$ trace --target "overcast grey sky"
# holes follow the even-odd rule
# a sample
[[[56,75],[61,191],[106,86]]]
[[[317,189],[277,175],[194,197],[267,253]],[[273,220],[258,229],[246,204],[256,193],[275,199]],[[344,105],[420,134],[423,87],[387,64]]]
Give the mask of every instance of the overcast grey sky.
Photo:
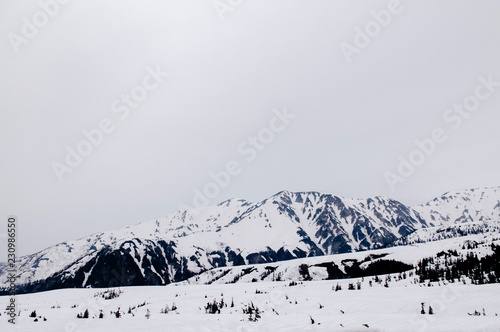
[[[212,1],[182,1],[76,0],[64,5],[45,23],[38,1],[1,1],[0,6],[0,96],[1,180],[0,211],[5,220],[12,213],[19,217],[18,245],[20,255],[32,253],[54,244],[175,212],[181,204],[192,205],[194,188],[203,189],[211,180],[209,173],[222,171],[232,159],[238,164],[240,172],[210,201],[211,205],[232,197],[258,201],[281,191],[322,191],[350,197],[388,196],[409,204],[419,204],[450,190],[500,185],[499,126],[500,87],[481,87],[482,98],[473,113],[462,121],[442,118],[448,109],[474,95],[482,77],[500,83],[500,1],[401,1],[389,23],[377,30],[372,11],[388,10],[389,1],[331,1],[265,0],[244,1],[223,12],[215,9]],[[386,171],[398,175],[399,156],[407,157],[418,148],[414,141],[431,137],[434,128],[441,128],[447,137],[403,183],[397,183],[392,191],[385,178]],[[65,163],[67,147],[75,149],[85,137],[81,131],[98,128],[102,119],[109,119],[114,128],[72,172],[63,174],[61,183],[53,170],[53,162]],[[238,148],[250,149],[248,137],[266,130],[278,109],[295,115],[252,160]],[[124,106],[120,98],[143,84],[144,79],[152,89],[126,119],[124,109],[114,113],[112,104]],[[355,45],[357,27],[363,31],[368,24],[372,29],[369,45],[361,47],[347,59],[340,45]],[[170,73],[155,82],[148,71],[158,70]],[[36,33],[23,26],[36,20],[40,26]],[[0,259],[6,259],[2,249]]]

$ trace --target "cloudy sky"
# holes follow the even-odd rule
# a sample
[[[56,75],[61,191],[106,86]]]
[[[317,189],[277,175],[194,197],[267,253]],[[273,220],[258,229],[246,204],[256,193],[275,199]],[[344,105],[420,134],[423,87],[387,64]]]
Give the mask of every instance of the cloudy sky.
[[[419,204],[450,190],[500,185],[498,144],[500,137],[500,3],[492,1],[373,1],[368,2],[287,0],[271,1],[185,1],[73,0],[65,5],[45,0],[47,15],[37,1],[1,1],[0,6],[0,93],[1,183],[0,210],[4,221],[11,213],[19,218],[18,240],[19,254],[29,254],[56,243],[166,215],[184,205],[193,206],[193,200],[208,187],[209,205],[234,197],[256,201],[264,199],[282,190],[327,192],[350,197],[388,196],[409,204]],[[412,161],[417,167],[401,166],[401,158]],[[216,185],[210,173],[219,175],[223,181]],[[85,136],[84,131],[93,133],[94,144]],[[419,149],[414,140],[427,143]],[[234,175],[221,176],[229,168]],[[69,151],[86,154],[77,158]]]

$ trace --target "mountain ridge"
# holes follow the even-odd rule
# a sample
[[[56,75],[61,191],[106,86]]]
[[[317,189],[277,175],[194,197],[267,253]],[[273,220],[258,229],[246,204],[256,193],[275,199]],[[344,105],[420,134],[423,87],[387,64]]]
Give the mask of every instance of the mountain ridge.
[[[500,186],[448,192],[422,205],[407,206],[398,201],[382,196],[361,199],[347,198],[326,193],[282,191],[260,202],[252,202],[241,199],[230,199],[213,206],[193,211],[179,211],[169,215],[111,231],[98,233],[76,240],[63,242],[34,254],[21,257],[18,264],[20,290],[33,291],[69,287],[103,287],[116,285],[166,284],[183,280],[213,268],[272,262],[306,257],[327,255],[380,248],[390,244],[420,229],[469,222],[495,222],[500,220]],[[4,263],[0,268],[0,275],[4,275],[6,270]]]

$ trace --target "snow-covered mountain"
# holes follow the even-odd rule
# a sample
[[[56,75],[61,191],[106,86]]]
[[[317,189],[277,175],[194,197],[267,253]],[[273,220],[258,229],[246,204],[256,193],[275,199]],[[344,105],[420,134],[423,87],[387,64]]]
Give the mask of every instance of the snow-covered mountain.
[[[444,225],[459,224],[469,222],[481,222],[500,221],[500,187],[487,188],[475,189],[444,193],[441,197],[435,198],[424,205],[417,206],[413,208],[425,220],[436,225]]]
[[[110,232],[94,234],[88,237],[55,245],[32,255],[21,257],[18,264],[20,290],[28,292],[67,287],[104,287],[122,285],[159,285],[184,280],[210,269],[220,267],[273,262],[306,257],[328,255],[384,247],[420,229],[469,222],[494,223],[500,221],[500,188],[487,188],[448,193],[421,206],[410,207],[391,199],[379,196],[366,199],[353,199],[317,192],[281,192],[261,202],[252,202],[234,199],[223,202],[215,206],[193,211],[182,211],[160,218]],[[1,281],[5,282],[6,269],[4,263],[0,268]]]

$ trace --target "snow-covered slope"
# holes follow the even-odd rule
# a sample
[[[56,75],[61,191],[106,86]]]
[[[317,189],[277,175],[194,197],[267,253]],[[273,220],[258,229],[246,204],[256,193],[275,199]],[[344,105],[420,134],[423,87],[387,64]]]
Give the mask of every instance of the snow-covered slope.
[[[470,253],[476,254],[479,258],[492,253],[491,244],[500,245],[500,231],[494,234],[490,233],[483,234],[479,233],[466,235],[461,237],[454,237],[423,243],[372,250],[315,257],[302,258],[289,261],[231,267],[223,267],[210,270],[178,284],[198,284],[202,285],[245,283],[267,281],[312,281],[352,278],[352,274],[359,271],[351,267],[356,266],[362,269],[374,271],[377,266],[377,272],[366,275],[377,275],[408,271],[407,275],[413,275],[413,268],[422,259],[435,256],[440,252],[452,250],[464,256]],[[389,261],[400,262],[397,264],[387,265],[377,264]],[[474,248],[470,249],[472,243]]]
[[[397,201],[382,197],[363,199],[352,199],[316,192],[281,192],[261,202],[252,202],[234,199],[223,202],[215,206],[193,211],[182,211],[160,218],[110,232],[99,233],[78,240],[65,242],[20,259],[18,284],[23,286],[19,291],[35,291],[65,287],[101,287],[123,285],[159,285],[184,280],[213,268],[280,261],[304,257],[328,255],[383,247],[420,229],[469,221],[486,223],[500,220],[500,188],[486,188],[446,194],[422,206],[409,207]],[[0,265],[1,280],[5,283],[5,265]]]

